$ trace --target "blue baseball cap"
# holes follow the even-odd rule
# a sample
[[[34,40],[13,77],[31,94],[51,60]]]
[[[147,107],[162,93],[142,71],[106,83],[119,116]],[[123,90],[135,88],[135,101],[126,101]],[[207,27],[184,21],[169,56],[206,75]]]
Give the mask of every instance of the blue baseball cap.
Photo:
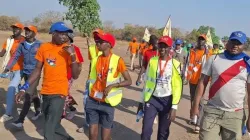
[[[183,41],[180,39],[176,39],[175,44],[178,45],[183,44]]]
[[[229,38],[229,40],[231,40],[235,39],[242,43],[243,44],[245,44],[247,42],[247,38],[246,34],[241,31],[234,31],[236,32],[232,32]]]
[[[73,30],[67,27],[64,22],[57,22],[53,24],[52,24],[49,32],[50,34],[56,31],[62,32],[66,32],[73,33]]]

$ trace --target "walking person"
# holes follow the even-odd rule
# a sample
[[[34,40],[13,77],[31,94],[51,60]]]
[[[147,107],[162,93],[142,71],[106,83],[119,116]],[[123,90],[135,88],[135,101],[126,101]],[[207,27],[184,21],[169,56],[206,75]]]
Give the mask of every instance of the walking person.
[[[17,102],[23,97],[25,93],[34,82],[40,77],[42,69],[44,70],[42,87],[41,91],[43,102],[43,109],[42,111],[45,117],[44,128],[44,140],[55,140],[55,133],[65,137],[68,140],[74,140],[65,130],[60,123],[63,112],[63,108],[65,103],[65,99],[68,94],[68,89],[67,68],[70,67],[72,68],[72,78],[77,79],[79,75],[79,67],[77,58],[73,46],[67,44],[68,34],[74,32],[69,28],[62,22],[56,22],[51,26],[50,31],[52,35],[52,41],[47,43],[43,43],[40,47],[35,57],[37,59],[37,63],[36,67],[32,73],[29,78],[21,88],[21,92],[16,95],[16,100]]]
[[[143,39],[139,46],[139,63],[140,69],[142,67],[143,59],[143,54],[145,47],[146,49],[147,42]]]
[[[159,117],[158,129],[157,140],[167,140],[169,136],[170,131],[170,127],[171,121],[175,120],[177,108],[178,108],[178,104],[181,98],[182,90],[182,80],[180,74],[180,63],[174,59],[169,56],[169,52],[171,48],[173,42],[171,38],[167,36],[164,36],[159,39],[158,43],[159,57],[152,57],[149,62],[147,69],[146,76],[146,81],[145,86],[143,92],[145,105],[144,106],[144,114],[142,131],[141,138],[143,140],[149,140],[151,139],[153,123],[157,113]]]
[[[70,66],[68,69],[67,76],[69,84],[69,89],[68,94],[69,94],[66,99],[65,107],[63,115],[63,117],[66,117],[66,119],[70,120],[74,117],[77,110],[75,110],[77,109],[73,106],[78,104],[76,102],[73,97],[73,96],[70,95],[70,91],[73,84],[74,79],[75,80],[72,76],[72,69]],[[76,56],[77,57],[79,61],[78,63],[79,67],[78,74],[80,75],[82,68],[82,63],[84,62],[83,57],[81,53],[80,48],[73,44],[74,42],[74,34],[72,33],[68,33],[68,37],[67,42],[69,45],[73,46],[75,50]],[[69,112],[70,111],[66,116],[66,108],[69,108]]]
[[[23,63],[23,56],[21,56],[18,60],[17,62],[12,68],[8,74],[10,79],[10,83],[9,83],[7,92],[6,101],[6,111],[5,113],[0,119],[1,122],[6,122],[13,119],[12,114],[15,99],[15,95],[18,91],[18,85],[20,84],[22,75]],[[4,58],[3,64],[2,67],[4,71],[11,57],[13,57],[20,43],[24,41],[25,39],[21,34],[23,30],[24,26],[20,23],[17,23],[12,25],[11,26],[13,33],[13,35],[8,38],[3,45],[2,51],[0,53],[0,57],[6,56]]]
[[[37,33],[37,29],[36,27],[31,25],[31,26],[24,27],[25,33],[25,41],[19,44],[19,46],[14,55],[10,60],[4,72],[2,73],[6,73],[13,68],[14,65],[18,62],[19,58],[23,56],[24,57],[23,64],[23,77],[26,82],[35,68],[37,61],[35,58],[38,49],[40,48],[41,42],[35,38]],[[32,120],[37,120],[41,115],[40,100],[38,94],[37,87],[39,83],[40,78],[37,78],[35,82],[34,83],[30,85],[29,89],[25,92],[25,99],[22,110],[19,116],[18,120],[17,120],[11,124],[18,128],[22,128],[23,126],[24,120],[28,113],[32,102],[34,103],[35,110],[35,114],[32,118]]]
[[[247,54],[243,53],[247,40],[246,34],[240,31],[236,31],[231,34],[224,53],[214,55],[210,57],[205,66],[202,70],[202,75],[197,88],[192,110],[192,115],[193,117],[200,114],[199,111],[199,104],[202,97],[211,77],[211,82],[209,92],[209,99],[207,104],[204,108],[204,115],[201,124],[201,131],[199,137],[200,140],[216,140],[220,139],[225,140],[240,140],[242,135],[242,130],[244,114],[244,99],[248,93],[248,105],[250,105],[250,77],[249,75],[250,71],[250,67],[249,62],[250,58]],[[248,116],[247,128],[250,133],[250,122]],[[245,90],[247,85],[247,91]],[[247,111],[250,111],[249,107]]]
[[[137,39],[134,37],[132,40],[132,42],[130,42],[128,47],[127,52],[127,54],[129,50],[130,51],[130,55],[131,65],[130,69],[132,72],[135,68],[134,64],[135,58],[137,58],[138,55],[139,45],[137,42]]]
[[[187,80],[189,81],[190,93],[191,101],[190,99],[191,107],[192,109],[195,93],[198,83],[198,81],[201,75],[202,67],[204,67],[205,64],[207,59],[211,56],[210,52],[207,48],[205,44],[206,44],[206,35],[200,35],[197,40],[197,47],[193,49],[190,50],[189,58],[188,58]],[[195,124],[195,128],[194,131],[195,133],[199,133],[200,127],[199,128],[200,124],[201,116],[196,123],[192,121],[191,116],[191,108],[190,110],[190,117],[191,121],[190,122],[191,124]],[[201,110],[203,105],[201,103]]]
[[[126,68],[124,60],[119,56],[116,55],[111,52],[111,49],[114,48],[115,43],[115,39],[112,34],[106,33],[98,33],[94,34],[94,38],[97,45],[100,51],[102,51],[102,55],[92,60],[89,78],[90,82],[89,91],[89,96],[86,100],[85,110],[86,110],[87,121],[89,125],[89,140],[97,140],[99,132],[99,124],[102,128],[102,140],[111,140],[111,129],[113,125],[114,115],[115,108],[113,107],[120,103],[122,98],[122,91],[121,87],[129,86],[132,82],[129,74]],[[120,79],[123,77],[123,81]]]

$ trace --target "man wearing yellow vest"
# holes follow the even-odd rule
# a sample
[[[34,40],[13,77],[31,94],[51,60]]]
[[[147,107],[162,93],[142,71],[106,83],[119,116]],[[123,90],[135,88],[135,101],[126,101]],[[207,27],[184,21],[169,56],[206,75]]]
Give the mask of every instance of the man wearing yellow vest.
[[[142,131],[141,138],[143,140],[150,140],[152,133],[152,128],[155,116],[158,114],[159,118],[157,140],[167,140],[169,135],[169,129],[171,122],[175,120],[177,107],[181,97],[182,91],[182,79],[180,73],[180,64],[177,60],[173,59],[169,56],[169,52],[173,43],[172,39],[168,36],[164,36],[159,39],[158,44],[159,56],[153,57],[150,60],[147,68],[146,77],[146,81],[145,86],[143,91],[145,104],[144,109],[144,114]]]
[[[102,53],[99,57],[95,58],[91,61],[91,64],[89,78],[90,83],[89,88],[89,96],[86,100],[85,111],[86,109],[86,119],[89,126],[89,140],[97,140],[98,136],[99,124],[101,125],[102,129],[102,140],[111,140],[111,129],[113,125],[114,113],[114,106],[118,105],[121,101],[122,97],[122,91],[121,87],[130,86],[132,82],[124,61],[121,57],[111,53],[111,49],[115,46],[115,38],[111,34],[105,33],[97,33],[99,34],[94,34],[94,38],[97,46]],[[120,79],[123,77],[123,81]]]

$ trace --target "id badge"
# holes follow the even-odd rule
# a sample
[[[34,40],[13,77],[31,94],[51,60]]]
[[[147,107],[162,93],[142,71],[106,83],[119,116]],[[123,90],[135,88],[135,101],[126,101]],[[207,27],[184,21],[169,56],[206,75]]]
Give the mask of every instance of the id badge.
[[[103,97],[103,93],[101,92],[95,92],[94,97],[98,99],[102,99]]]
[[[197,72],[199,70],[197,69],[199,68],[195,67],[193,68],[194,72]]]

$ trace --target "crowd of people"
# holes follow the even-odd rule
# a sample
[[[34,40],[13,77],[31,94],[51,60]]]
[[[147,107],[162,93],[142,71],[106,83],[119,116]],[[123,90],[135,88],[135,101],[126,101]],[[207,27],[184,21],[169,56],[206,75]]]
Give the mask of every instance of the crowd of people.
[[[229,40],[225,43],[225,47],[217,44],[210,46],[206,45],[207,38],[205,34],[201,34],[194,45],[180,39],[173,40],[170,36],[163,36],[159,38],[155,35],[151,35],[149,40],[143,40],[139,43],[137,38],[133,38],[128,47],[127,51],[130,55],[131,63],[130,68],[131,72],[135,70],[135,61],[139,55],[140,72],[136,81],[136,85],[144,84],[141,94],[141,101],[138,105],[138,109],[137,114],[143,116],[141,138],[143,140],[150,140],[153,130],[153,124],[158,123],[157,140],[167,140],[169,136],[171,122],[175,120],[179,102],[180,102],[183,92],[183,85],[189,84],[190,92],[190,124],[194,126],[194,132],[199,135],[200,140],[222,139],[225,140],[241,139],[243,126],[250,130],[250,121],[245,122],[244,102],[247,97],[247,104],[250,105],[249,92],[250,94],[250,57],[243,52],[247,39],[246,34],[240,31],[234,31],[230,36]],[[49,140],[54,140],[56,134],[63,136],[68,140],[75,139],[67,133],[61,124],[61,119],[66,118],[71,120],[76,112],[75,104],[77,104],[70,92],[73,81],[78,78],[81,72],[84,60],[80,50],[74,43],[74,37],[73,30],[69,28],[62,22],[57,22],[52,24],[49,33],[52,37],[50,42],[43,43],[35,38],[38,32],[36,27],[32,25],[24,27],[21,23],[12,24],[13,34],[6,40],[0,53],[0,57],[4,57],[2,67],[4,70],[0,77],[10,79],[6,99],[6,113],[1,117],[0,121],[4,123],[13,119],[12,112],[15,102],[19,103],[24,99],[22,110],[17,120],[11,124],[18,128],[22,128],[25,118],[29,111],[32,102],[34,103],[35,113],[31,120],[36,120],[42,115],[44,115],[44,139]],[[93,33],[95,44],[91,45],[87,41],[90,64],[89,69],[88,78],[86,82],[86,88],[84,94],[84,105],[86,124],[89,129],[89,140],[97,140],[99,135],[99,125],[101,128],[101,136],[103,140],[112,140],[111,132],[113,125],[115,106],[119,105],[122,99],[123,93],[122,88],[131,85],[132,81],[128,70],[122,57],[114,54],[112,50],[115,46],[116,42],[115,37],[111,34],[97,28]],[[41,90],[39,94],[37,88],[41,77],[43,77]],[[205,93],[206,87],[210,83],[208,99],[206,100]],[[24,29],[26,36],[21,36]],[[26,82],[20,85],[22,79]],[[83,132],[82,127],[77,132]],[[66,109],[69,109],[69,113],[66,113]]]

